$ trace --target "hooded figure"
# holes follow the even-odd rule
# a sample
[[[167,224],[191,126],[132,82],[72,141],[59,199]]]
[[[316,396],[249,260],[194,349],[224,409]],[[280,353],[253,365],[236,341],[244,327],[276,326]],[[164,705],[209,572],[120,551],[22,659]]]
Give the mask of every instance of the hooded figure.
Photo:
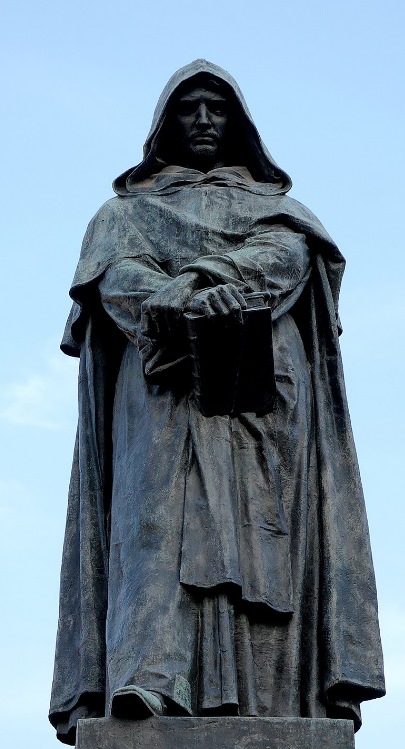
[[[80,356],[78,433],[73,463],[61,577],[60,611],[50,717],[61,742],[74,745],[77,718],[113,715],[136,719],[150,714],[333,717],[351,718],[357,730],[361,725],[360,702],[385,694],[375,586],[365,509],[347,405],[339,347],[338,296],[345,260],[321,224],[305,207],[285,195],[292,183],[265,149],[237,85],[228,73],[202,59],[176,72],[160,96],[142,161],[113,182],[117,196],[105,204],[89,224],[71,291],[73,304],[61,348],[69,355]],[[216,294],[240,308],[242,295],[255,292],[271,295],[276,400],[273,412],[206,417],[197,409],[190,372],[190,351],[182,313]],[[231,127],[219,163],[202,170],[183,157],[176,116],[183,95],[205,87],[226,102]]]

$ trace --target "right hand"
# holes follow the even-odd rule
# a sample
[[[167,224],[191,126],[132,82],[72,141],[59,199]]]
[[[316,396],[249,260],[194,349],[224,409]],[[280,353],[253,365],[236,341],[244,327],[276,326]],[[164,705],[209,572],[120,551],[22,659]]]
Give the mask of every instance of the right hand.
[[[198,274],[191,272],[180,275],[169,282],[143,302],[141,309],[141,330],[142,334],[150,338],[165,337],[176,328],[182,319],[182,315],[192,295],[198,287]]]

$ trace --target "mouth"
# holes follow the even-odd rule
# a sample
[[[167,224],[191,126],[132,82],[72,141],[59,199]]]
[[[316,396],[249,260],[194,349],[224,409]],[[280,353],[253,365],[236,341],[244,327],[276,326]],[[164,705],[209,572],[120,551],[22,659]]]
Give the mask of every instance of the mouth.
[[[201,144],[208,145],[215,144],[216,141],[214,136],[209,134],[203,134],[199,133],[192,136],[192,142],[195,144]]]

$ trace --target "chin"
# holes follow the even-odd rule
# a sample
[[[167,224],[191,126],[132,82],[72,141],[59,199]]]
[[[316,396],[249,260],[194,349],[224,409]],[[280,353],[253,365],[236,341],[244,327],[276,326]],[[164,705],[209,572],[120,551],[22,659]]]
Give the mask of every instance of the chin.
[[[211,158],[215,158],[217,154],[217,149],[215,145],[207,144],[196,144],[191,147],[191,152],[196,156],[206,156]]]

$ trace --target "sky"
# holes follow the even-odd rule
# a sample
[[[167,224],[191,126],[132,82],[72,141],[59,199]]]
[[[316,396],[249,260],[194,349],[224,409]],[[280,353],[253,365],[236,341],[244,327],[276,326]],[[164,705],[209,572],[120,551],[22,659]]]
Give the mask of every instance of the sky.
[[[68,294],[87,221],[112,194],[111,180],[139,160],[157,99],[170,74],[189,61],[203,56],[230,71],[239,82],[262,138],[280,166],[293,177],[292,194],[319,217],[348,260],[341,298],[342,344],[348,396],[366,498],[379,595],[381,628],[386,662],[387,697],[363,706],[363,727],[355,740],[357,749],[402,745],[405,692],[404,487],[404,325],[405,321],[403,232],[401,217],[404,210],[404,49],[405,5],[399,0],[291,0],[287,3],[259,0],[207,0],[203,3],[123,0],[119,3],[90,0],[3,0],[0,37],[2,149],[1,194],[2,226],[0,318],[2,349],[0,376],[0,519],[3,537],[0,552],[0,726],[6,749],[55,749],[59,745],[47,720],[57,618],[59,574],[69,477],[77,415],[76,396],[77,362],[60,354],[59,343],[70,304]]]

